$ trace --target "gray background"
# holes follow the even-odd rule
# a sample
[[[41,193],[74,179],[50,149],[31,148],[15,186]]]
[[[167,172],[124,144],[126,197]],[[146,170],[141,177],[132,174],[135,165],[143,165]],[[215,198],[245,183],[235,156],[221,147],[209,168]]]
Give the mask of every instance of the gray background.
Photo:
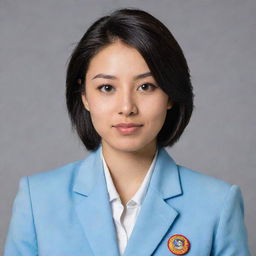
[[[0,101],[1,120],[0,155],[1,166],[0,179],[0,248],[3,248],[11,213],[12,204],[17,191],[19,179],[24,176],[52,169],[86,157],[87,153],[74,133],[72,134],[66,110],[64,95],[65,91],[65,73],[67,60],[75,44],[81,37],[91,23],[101,16],[119,7],[136,7],[144,9],[154,15],[167,25],[182,47],[190,67],[195,94],[195,109],[190,123],[180,141],[172,148],[168,150],[176,162],[201,172],[240,186],[243,192],[245,207],[245,219],[248,229],[250,248],[256,256],[256,224],[255,153],[256,139],[255,134],[256,122],[255,113],[256,43],[255,26],[256,1],[240,0],[211,0],[201,1],[169,0],[157,1],[153,0],[121,1],[43,0],[39,1],[19,0],[0,0],[0,84],[1,88]]]

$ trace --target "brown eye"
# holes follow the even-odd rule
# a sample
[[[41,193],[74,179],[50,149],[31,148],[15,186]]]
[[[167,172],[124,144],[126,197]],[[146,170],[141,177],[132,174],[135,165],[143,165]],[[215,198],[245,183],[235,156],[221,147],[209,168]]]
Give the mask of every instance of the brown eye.
[[[149,91],[148,88],[151,88],[150,92],[151,91],[156,90],[154,89],[158,87],[150,83],[145,83],[143,84],[139,87],[143,89],[143,91]]]
[[[106,93],[111,92],[111,90],[113,87],[112,86],[108,84],[104,84],[104,85],[99,86],[97,89],[103,92],[105,92],[101,90],[103,89],[101,88],[105,88],[105,91]]]

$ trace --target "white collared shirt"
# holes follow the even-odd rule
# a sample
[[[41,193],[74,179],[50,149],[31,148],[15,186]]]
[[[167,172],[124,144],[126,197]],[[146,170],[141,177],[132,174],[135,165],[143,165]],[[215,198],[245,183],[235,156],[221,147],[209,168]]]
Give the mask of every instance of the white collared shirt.
[[[132,198],[127,203],[124,207],[120,199],[120,197],[113,183],[113,181],[101,150],[101,157],[103,162],[104,170],[107,186],[109,196],[109,200],[111,204],[112,212],[117,234],[119,250],[121,256],[124,253],[126,246],[131,234],[136,221],[138,215],[140,211],[142,203],[145,197],[148,186],[154,167],[158,152],[158,148],[155,155],[144,179],[139,188]]]

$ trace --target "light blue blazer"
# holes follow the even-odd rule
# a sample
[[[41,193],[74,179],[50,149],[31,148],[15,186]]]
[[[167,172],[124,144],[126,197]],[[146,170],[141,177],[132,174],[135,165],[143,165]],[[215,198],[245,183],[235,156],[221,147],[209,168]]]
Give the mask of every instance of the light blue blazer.
[[[4,256],[119,256],[116,233],[111,210],[100,152],[101,146],[97,150],[92,152],[83,160],[74,162],[53,170],[21,178],[18,192],[14,202],[11,220],[5,246]],[[249,256],[247,232],[244,222],[243,198],[239,187],[197,172],[180,165],[177,165],[164,148],[159,148],[159,152],[149,186],[139,214],[125,251],[125,256],[169,256],[174,255],[168,247],[168,239],[175,234],[180,234],[186,237],[190,243],[190,250],[184,255],[203,256]]]

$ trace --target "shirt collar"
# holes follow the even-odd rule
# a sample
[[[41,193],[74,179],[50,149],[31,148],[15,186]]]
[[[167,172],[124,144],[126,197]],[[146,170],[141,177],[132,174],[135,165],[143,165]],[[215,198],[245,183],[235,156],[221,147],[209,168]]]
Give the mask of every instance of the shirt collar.
[[[138,205],[141,205],[144,198],[146,194],[147,189],[149,184],[150,179],[153,172],[156,160],[158,153],[158,146],[155,155],[144,179],[141,185],[133,197],[128,201],[132,201],[134,202]],[[116,199],[120,199],[120,197],[113,183],[112,176],[111,178],[110,172],[106,163],[104,157],[102,153],[102,148],[101,150],[101,158],[103,162],[104,171],[109,195],[109,201],[111,202]]]

